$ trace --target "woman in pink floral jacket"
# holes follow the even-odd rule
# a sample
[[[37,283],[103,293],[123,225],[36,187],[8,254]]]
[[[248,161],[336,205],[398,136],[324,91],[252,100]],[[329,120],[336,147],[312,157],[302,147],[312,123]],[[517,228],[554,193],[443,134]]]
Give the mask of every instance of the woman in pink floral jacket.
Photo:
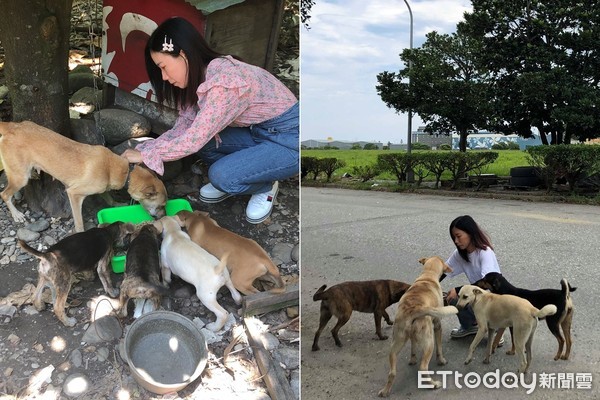
[[[233,195],[252,195],[246,209],[247,220],[252,223],[260,223],[270,215],[274,199],[278,190],[278,181],[299,174],[299,104],[293,93],[276,78],[264,69],[242,62],[236,56],[223,55],[212,50],[191,23],[178,16],[165,21],[150,36],[145,50],[146,68],[158,102],[177,108],[180,112],[175,126],[155,139],[146,141],[122,154],[131,162],[142,162],[162,176],[165,162],[175,160],[196,153],[209,165],[209,183],[200,189],[200,200],[209,203],[215,203]]]

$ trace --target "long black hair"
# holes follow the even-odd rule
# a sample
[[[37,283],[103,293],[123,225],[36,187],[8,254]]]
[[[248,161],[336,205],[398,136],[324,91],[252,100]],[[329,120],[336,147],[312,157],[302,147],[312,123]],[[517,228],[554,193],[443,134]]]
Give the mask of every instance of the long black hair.
[[[471,237],[471,243],[476,247],[474,248],[484,250],[487,248],[493,249],[490,238],[488,236],[478,225],[470,215],[464,215],[456,218],[451,222],[449,229],[451,239],[454,241],[452,230],[455,228],[465,232]],[[469,262],[467,249],[461,249],[457,248],[460,255],[465,261]]]
[[[224,55],[212,49],[197,29],[188,21],[180,17],[172,17],[163,22],[151,35],[147,42],[145,49],[145,62],[148,75],[158,102],[162,104],[166,101],[170,106],[178,109],[191,106],[197,103],[198,99],[196,91],[199,85],[205,81],[206,69],[211,61]],[[186,88],[179,88],[162,79],[162,74],[160,69],[151,58],[151,52],[158,52],[176,57],[181,57],[181,50],[185,54],[187,67],[187,75],[188,79]],[[165,43],[173,45],[168,48],[164,48]]]

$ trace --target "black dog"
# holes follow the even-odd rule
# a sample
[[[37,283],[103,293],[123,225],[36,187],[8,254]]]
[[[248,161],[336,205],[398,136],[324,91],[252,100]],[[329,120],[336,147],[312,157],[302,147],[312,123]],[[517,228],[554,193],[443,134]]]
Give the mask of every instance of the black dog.
[[[557,308],[556,314],[546,317],[546,322],[549,329],[556,338],[559,346],[554,360],[562,359],[567,361],[570,355],[572,342],[571,333],[571,327],[574,308],[570,293],[577,289],[570,286],[566,279],[561,279],[561,290],[555,289],[550,289],[530,290],[518,288],[509,283],[500,273],[492,272],[487,274],[484,278],[475,284],[481,288],[488,289],[494,293],[514,295],[528,300],[535,307],[539,309],[549,304],[554,304]],[[507,354],[514,354],[514,341],[512,348]],[[495,346],[501,335],[500,331],[494,343]],[[564,355],[562,353],[566,340],[566,349]],[[561,326],[565,337],[561,333]]]
[[[147,299],[152,301],[153,310],[158,310],[161,302],[161,296],[168,293],[168,289],[162,285],[160,278],[160,269],[158,231],[152,224],[147,224],[140,227],[132,234],[129,248],[127,252],[125,275],[120,287],[120,307],[119,316],[123,317],[127,317],[127,306],[130,298],[137,299]]]
[[[37,251],[19,239],[19,246],[39,259],[38,273],[39,277],[33,301],[34,306],[39,312],[46,307],[41,298],[45,286],[50,286],[53,294],[54,313],[65,326],[74,326],[77,322],[75,318],[66,316],[65,307],[67,299],[72,283],[72,275],[76,273],[82,273],[93,279],[95,270],[97,271],[105,291],[112,297],[116,297],[119,292],[113,285],[108,267],[114,251],[113,246],[114,242],[121,243],[134,231],[134,226],[128,223],[116,222],[109,225],[90,229],[84,232],[76,233],[63,239],[44,252]]]

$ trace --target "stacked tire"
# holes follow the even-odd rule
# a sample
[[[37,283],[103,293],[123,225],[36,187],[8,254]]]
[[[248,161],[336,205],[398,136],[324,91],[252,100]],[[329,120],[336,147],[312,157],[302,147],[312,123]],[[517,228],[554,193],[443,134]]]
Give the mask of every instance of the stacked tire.
[[[542,182],[540,178],[540,173],[539,168],[530,166],[520,166],[518,167],[514,167],[510,169],[510,183],[512,186],[523,187],[535,187],[540,186]]]

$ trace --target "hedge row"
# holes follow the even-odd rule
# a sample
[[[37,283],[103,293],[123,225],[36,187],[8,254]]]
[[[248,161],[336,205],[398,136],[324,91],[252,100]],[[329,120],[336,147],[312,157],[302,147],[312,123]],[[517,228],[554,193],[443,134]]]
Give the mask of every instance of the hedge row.
[[[470,152],[466,153],[456,152],[431,152],[379,154],[375,164],[363,166],[355,166],[352,172],[364,182],[372,179],[383,172],[390,172],[395,175],[399,184],[406,182],[408,168],[413,170],[419,186],[426,177],[431,175],[435,176],[436,182],[434,187],[438,188],[443,172],[449,171],[452,177],[452,187],[455,188],[459,180],[470,172],[480,173],[483,167],[494,162],[499,154],[495,152]],[[314,181],[324,171],[329,182],[335,170],[344,166],[344,162],[335,158],[329,158],[319,159],[315,157],[301,157],[302,180],[312,172]]]

